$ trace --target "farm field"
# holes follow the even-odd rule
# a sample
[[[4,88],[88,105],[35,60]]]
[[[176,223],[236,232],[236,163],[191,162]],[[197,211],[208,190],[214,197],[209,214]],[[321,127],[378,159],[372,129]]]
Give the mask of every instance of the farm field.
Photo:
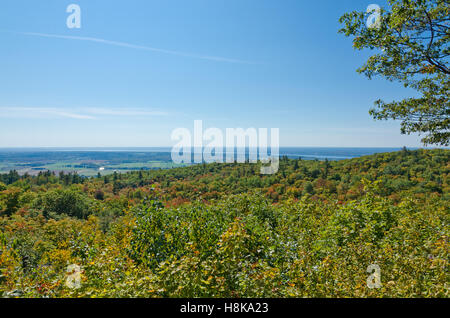
[[[99,151],[90,152],[68,151],[15,151],[13,152],[4,150],[0,152],[0,173],[8,172],[15,169],[19,174],[37,175],[45,171],[50,171],[57,174],[61,172],[68,173],[77,173],[78,175],[87,177],[96,176],[99,172],[104,175],[112,174],[116,171],[125,172],[137,170],[168,169],[186,165],[182,164],[175,164],[171,162],[170,153],[166,152],[135,152],[117,151],[113,152]]]

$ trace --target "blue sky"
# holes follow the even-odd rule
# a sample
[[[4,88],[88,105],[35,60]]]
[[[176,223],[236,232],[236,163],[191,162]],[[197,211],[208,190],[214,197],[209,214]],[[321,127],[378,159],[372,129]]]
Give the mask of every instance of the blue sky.
[[[0,3],[0,147],[131,147],[172,146],[171,132],[180,126],[192,130],[194,120],[201,119],[205,128],[280,128],[280,146],[387,147],[420,146],[420,137],[400,135],[398,122],[375,122],[367,112],[379,97],[389,102],[415,94],[398,84],[379,79],[369,80],[355,71],[371,53],[353,51],[351,40],[337,33],[340,26],[338,20],[343,13],[354,10],[364,11],[372,2],[384,6],[384,1],[341,0],[337,1],[269,0],[108,0],[44,0],[40,1],[6,0]],[[81,29],[68,29],[66,7],[73,3],[81,7]]]

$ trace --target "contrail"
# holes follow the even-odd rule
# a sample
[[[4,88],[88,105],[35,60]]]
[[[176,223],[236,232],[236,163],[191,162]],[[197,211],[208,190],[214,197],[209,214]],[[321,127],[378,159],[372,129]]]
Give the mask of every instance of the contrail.
[[[44,117],[48,116],[53,117],[62,117],[74,119],[98,119],[98,116],[118,116],[122,117],[127,116],[133,117],[152,116],[165,116],[169,115],[167,112],[153,111],[142,109],[114,108],[81,108],[68,111],[63,108],[37,107],[8,107],[0,106],[0,118],[10,118],[21,117],[25,118]]]
[[[98,38],[93,37],[71,36],[51,34],[44,33],[24,32],[17,32],[5,31],[9,33],[14,33],[24,35],[42,37],[50,38],[67,39],[73,40],[94,42],[99,43],[116,46],[149,51],[180,56],[214,61],[219,62],[233,63],[246,64],[257,64],[252,62],[236,59],[222,57],[202,55],[194,54],[183,52],[163,49],[151,47],[132,44],[130,43],[114,41]]]
[[[67,111],[54,108],[49,108],[27,107],[0,107],[0,117],[6,118],[15,117],[30,117],[32,118],[36,116],[46,116],[44,115],[62,117],[76,119],[95,119],[95,117],[88,115],[80,114],[72,112],[67,112]]]

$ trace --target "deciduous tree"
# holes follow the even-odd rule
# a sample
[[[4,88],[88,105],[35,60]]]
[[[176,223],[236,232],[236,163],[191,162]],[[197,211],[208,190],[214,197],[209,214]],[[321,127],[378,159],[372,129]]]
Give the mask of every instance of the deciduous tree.
[[[401,132],[405,134],[418,133],[424,136],[422,140],[423,144],[434,144],[448,146],[450,138],[449,76],[450,72],[448,63],[450,52],[449,48],[450,30],[450,6],[448,0],[389,0],[389,8],[376,13],[379,17],[377,23],[367,26],[368,16],[374,12],[355,12],[346,13],[340,18],[340,22],[345,26],[339,31],[347,36],[354,36],[353,47],[359,50],[366,49],[377,50],[358,71],[368,77],[381,76],[391,81],[397,81],[417,91],[418,95],[398,101],[386,102],[380,99],[374,103],[376,107],[370,110],[370,114],[377,120],[383,120],[392,119],[401,121]]]

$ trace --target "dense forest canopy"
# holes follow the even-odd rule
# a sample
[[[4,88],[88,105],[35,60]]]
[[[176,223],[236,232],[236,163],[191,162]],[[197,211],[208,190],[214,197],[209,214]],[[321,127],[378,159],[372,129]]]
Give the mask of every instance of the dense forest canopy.
[[[335,161],[310,161],[282,158],[278,174],[269,176],[260,175],[257,164],[207,164],[169,170],[141,171],[88,178],[72,174],[42,172],[37,176],[21,176],[14,171],[0,176],[0,292],[3,297],[271,297],[342,297],[346,296],[435,297],[448,297],[449,174],[450,170],[450,150],[409,150],[378,154],[351,160]],[[382,287],[374,290],[367,287],[367,266],[377,264],[381,267]],[[68,265],[80,266],[81,288],[71,288],[66,285]]]

